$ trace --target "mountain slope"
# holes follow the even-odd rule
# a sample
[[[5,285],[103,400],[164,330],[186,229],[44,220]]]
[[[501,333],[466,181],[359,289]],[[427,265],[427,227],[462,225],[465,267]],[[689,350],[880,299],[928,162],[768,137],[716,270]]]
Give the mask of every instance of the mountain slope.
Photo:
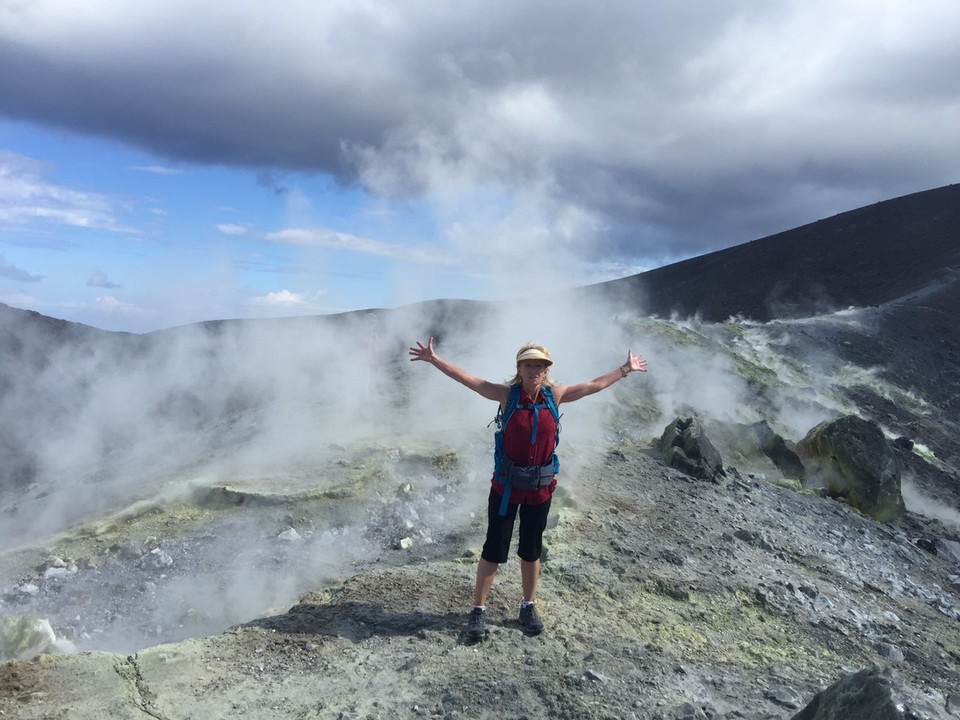
[[[703,320],[720,322],[737,315],[760,321],[821,313],[827,310],[883,304],[924,290],[938,282],[956,283],[960,269],[960,184],[903,196],[847,212],[788,231],[649,271],[636,276],[594,286],[589,290],[632,298],[649,312],[667,317],[674,313],[684,316],[699,315]]]

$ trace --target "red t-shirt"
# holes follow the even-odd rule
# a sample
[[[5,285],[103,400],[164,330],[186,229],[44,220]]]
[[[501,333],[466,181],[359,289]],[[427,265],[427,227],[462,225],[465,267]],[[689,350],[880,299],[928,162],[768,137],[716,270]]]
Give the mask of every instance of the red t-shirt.
[[[511,416],[504,431],[504,451],[508,458],[518,465],[523,466],[543,465],[551,461],[556,445],[556,422],[550,410],[546,405],[542,392],[538,394],[538,400],[545,405],[539,411],[536,442],[531,443],[534,410],[520,406],[534,404],[528,394],[521,388],[517,407]],[[539,504],[549,500],[556,486],[557,481],[555,477],[548,485],[537,490],[511,488],[510,504]],[[503,495],[504,485],[492,477],[492,484],[497,493]]]

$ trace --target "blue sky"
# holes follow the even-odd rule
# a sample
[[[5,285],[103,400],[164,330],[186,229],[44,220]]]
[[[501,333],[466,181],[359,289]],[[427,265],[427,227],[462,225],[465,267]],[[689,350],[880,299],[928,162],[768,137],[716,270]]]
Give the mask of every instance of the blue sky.
[[[0,302],[108,329],[138,332],[216,318],[315,314],[404,304],[442,297],[497,299],[618,277],[763,236],[887,198],[957,182],[960,151],[960,4],[950,1],[868,3],[857,1],[617,2],[592,7],[542,2],[285,3],[278,7],[248,0],[202,4],[180,0],[150,5],[109,0],[70,4],[49,0],[0,0]]]
[[[1,302],[112,329],[141,331],[206,319],[326,313],[422,300],[414,286],[394,277],[399,268],[423,265],[433,287],[427,292],[438,297],[460,295],[462,282],[447,272],[428,212],[421,211],[417,201],[383,202],[324,173],[286,172],[269,174],[251,169],[169,162],[111,140],[78,136],[22,123],[0,123],[0,141],[7,154],[0,161],[31,205],[18,216],[8,210],[0,240],[3,244],[0,278],[5,283]]]

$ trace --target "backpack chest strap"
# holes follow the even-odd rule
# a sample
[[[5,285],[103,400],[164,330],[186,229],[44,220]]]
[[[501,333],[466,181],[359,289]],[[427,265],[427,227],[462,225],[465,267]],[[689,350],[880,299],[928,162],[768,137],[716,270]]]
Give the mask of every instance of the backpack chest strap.
[[[536,404],[518,404],[518,408],[528,409],[533,410],[531,440],[531,445],[537,444],[536,443],[540,410],[549,408],[548,403],[540,403]]]

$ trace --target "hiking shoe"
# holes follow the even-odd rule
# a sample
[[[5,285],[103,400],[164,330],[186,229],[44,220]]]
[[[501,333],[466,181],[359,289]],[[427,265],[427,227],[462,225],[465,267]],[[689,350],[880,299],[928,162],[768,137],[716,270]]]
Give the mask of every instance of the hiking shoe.
[[[521,626],[528,634],[535,635],[543,631],[544,624],[538,615],[535,608],[535,604],[531,603],[521,607],[519,617],[519,622]]]
[[[469,637],[473,639],[482,639],[486,633],[485,620],[485,609],[478,607],[474,607],[470,613],[466,627],[466,632]]]

